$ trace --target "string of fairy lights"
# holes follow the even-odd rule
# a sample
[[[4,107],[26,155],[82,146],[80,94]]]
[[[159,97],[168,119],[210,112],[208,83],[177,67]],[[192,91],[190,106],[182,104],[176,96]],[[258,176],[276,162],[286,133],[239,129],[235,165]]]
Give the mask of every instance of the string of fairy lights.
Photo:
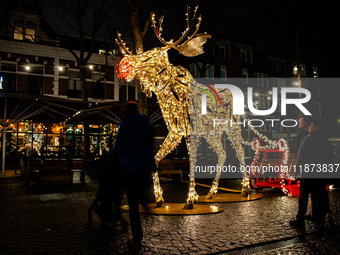
[[[263,149],[261,150],[272,149],[277,149],[281,152],[283,153],[283,161],[279,173],[279,179],[280,187],[284,194],[289,194],[289,190],[285,187],[285,179],[295,180],[295,176],[294,178],[290,173],[286,171],[282,171],[283,167],[287,167],[289,155],[289,147],[287,142],[285,139],[281,138],[277,141],[270,140],[268,137],[260,133],[253,126],[249,125],[249,127],[255,134],[258,137],[265,142],[266,142],[266,146],[259,146],[258,141],[257,143],[257,138],[255,138],[250,142],[251,141],[246,141],[242,139],[242,142],[244,145],[251,146],[252,150],[256,151],[254,154],[253,163],[255,163],[257,152],[258,150]],[[242,117],[245,121],[249,122],[250,120],[244,115],[242,115]]]
[[[190,30],[189,25],[189,19],[187,16],[188,27],[184,32],[179,40],[167,42],[160,36],[162,17],[158,26],[155,25],[154,16],[152,14],[152,25],[159,40],[165,44],[165,47],[155,48],[149,51],[136,55],[132,55],[121,39],[118,32],[117,42],[124,57],[118,64],[117,73],[118,78],[122,78],[129,82],[134,78],[138,78],[142,87],[142,91],[150,97],[152,92],[157,96],[158,101],[163,117],[165,123],[169,131],[168,135],[155,156],[156,165],[181,142],[182,137],[186,138],[188,150],[190,154],[190,145],[187,138],[190,134],[189,112],[190,104],[190,90],[188,85],[193,76],[183,67],[175,67],[169,62],[167,50],[174,48],[181,51],[182,47],[193,38],[198,30],[201,21],[200,18],[198,24],[194,33],[185,42],[178,46],[177,45],[183,40]],[[156,171],[153,176],[154,180],[154,192],[157,203],[163,203],[163,191],[160,186],[158,173]],[[188,199],[187,203],[192,203],[199,198],[195,190],[194,172],[190,171],[190,181]],[[202,51],[196,51],[201,48],[196,46],[192,48],[198,53],[202,53]],[[210,36],[206,35],[203,39]],[[196,7],[194,17],[196,16]]]
[[[212,120],[216,115],[210,113],[203,116],[199,111],[201,104],[202,90],[208,91],[200,84],[195,81],[189,71],[181,66],[173,66],[168,60],[168,50],[173,48],[188,56],[194,56],[203,53],[202,46],[210,36],[205,34],[195,36],[201,23],[201,16],[199,16],[195,31],[192,35],[187,36],[191,28],[189,22],[189,9],[186,15],[188,27],[177,41],[171,40],[167,42],[161,36],[163,16],[159,21],[157,27],[153,15],[151,19],[155,34],[166,47],[158,47],[143,53],[137,52],[137,55],[133,55],[122,40],[118,32],[116,41],[124,57],[120,61],[116,70],[118,78],[125,79],[128,83],[135,78],[139,79],[142,90],[148,97],[152,97],[152,92],[156,95],[163,117],[169,133],[155,156],[156,165],[178,145],[183,137],[185,138],[190,159],[189,189],[188,193],[187,204],[192,204],[199,199],[195,187],[195,173],[196,155],[199,139],[203,136],[218,155],[218,164],[222,169],[227,156],[221,143],[222,133],[226,133],[234,148],[241,167],[245,167],[245,155],[243,145],[248,145],[255,149],[254,143],[242,140],[241,125],[224,126],[212,129]],[[217,107],[211,99],[206,106],[216,109],[216,114],[224,118],[237,123],[247,116],[232,115],[232,96],[229,90],[219,91],[225,107]],[[154,192],[157,203],[163,203],[163,191],[159,182],[158,172],[155,172],[153,177],[154,181]],[[250,127],[256,135],[268,144],[262,148],[277,148],[278,144],[259,132],[254,128]],[[211,198],[217,193],[221,170],[217,172],[207,197]],[[249,187],[249,176],[243,171],[242,192],[246,193]],[[279,144],[285,144],[279,149],[285,151],[285,163],[287,163],[288,155],[288,145],[283,139]],[[195,20],[197,13],[197,6],[194,12],[192,20]],[[186,41],[179,45],[187,35]],[[192,44],[188,44],[192,40],[197,40]]]

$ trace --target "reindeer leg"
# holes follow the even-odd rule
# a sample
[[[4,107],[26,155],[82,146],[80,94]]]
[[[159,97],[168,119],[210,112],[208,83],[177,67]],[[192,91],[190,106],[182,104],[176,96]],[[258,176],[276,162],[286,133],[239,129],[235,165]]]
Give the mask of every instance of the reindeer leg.
[[[244,149],[241,142],[241,133],[241,129],[240,125],[232,125],[231,127],[226,130],[228,136],[232,144],[236,151],[237,156],[240,164],[240,169],[242,173],[243,177],[242,187],[241,196],[246,196],[248,195],[249,177],[246,172],[245,170]],[[234,116],[234,121],[233,119],[234,124],[236,122],[240,123],[241,118],[239,117],[241,116]]]
[[[219,180],[221,175],[221,171],[224,165],[226,158],[226,153],[223,148],[221,138],[222,140],[222,134],[218,134],[217,137],[207,137],[206,140],[208,143],[213,149],[217,155],[218,159],[218,167],[216,170],[216,175],[211,188],[209,192],[205,198],[208,199],[212,199],[215,194],[217,193],[218,189]]]
[[[155,156],[155,160],[157,167],[161,159],[162,159],[171,151],[178,145],[181,140],[182,136],[176,135],[172,133],[169,133],[166,138],[162,144],[160,149]],[[163,195],[163,191],[160,185],[158,171],[155,171],[153,175],[154,191],[156,202],[157,207],[160,207],[163,203],[164,202]]]
[[[184,205],[184,209],[193,209],[194,200],[195,201],[199,200],[198,199],[198,195],[195,189],[195,168],[197,159],[196,158],[196,153],[198,145],[199,139],[200,138],[191,138],[189,142],[189,138],[186,138],[186,142],[190,158],[190,175],[188,196],[186,204]]]

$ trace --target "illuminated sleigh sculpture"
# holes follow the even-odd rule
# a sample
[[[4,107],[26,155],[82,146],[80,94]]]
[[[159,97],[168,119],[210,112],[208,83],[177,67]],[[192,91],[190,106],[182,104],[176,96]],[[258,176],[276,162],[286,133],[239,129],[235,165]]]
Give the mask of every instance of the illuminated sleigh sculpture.
[[[290,169],[287,164],[289,155],[287,143],[284,139],[278,139],[276,143],[277,147],[275,148],[261,147],[260,139],[257,138],[253,140],[251,146],[255,153],[254,160],[250,168],[249,175],[249,184],[250,188],[255,189],[266,187],[270,187],[277,188],[281,189],[283,193],[288,195],[295,196],[299,196],[299,181],[292,177],[289,173]],[[268,159],[268,153],[273,153],[282,154],[282,158],[275,160]],[[270,171],[273,172],[270,176],[266,176],[262,177],[260,173],[266,172]],[[253,185],[252,179],[255,179],[255,184]],[[263,157],[260,159],[261,155]]]
[[[287,142],[282,138],[275,141],[271,140],[266,136],[260,133],[250,124],[251,120],[247,119],[246,115],[232,115],[233,99],[231,92],[227,89],[217,88],[224,85],[214,87],[210,85],[200,84],[194,81],[191,84],[192,103],[191,118],[193,123],[191,133],[191,153],[195,156],[195,150],[198,146],[198,140],[203,137],[218,155],[218,166],[223,167],[226,158],[226,154],[222,146],[221,141],[223,132],[226,132],[227,136],[236,152],[236,156],[239,161],[243,176],[243,184],[249,185],[250,188],[255,189],[266,187],[271,187],[280,188],[286,194],[295,196],[299,196],[299,182],[289,174],[287,165],[289,154],[289,150]],[[230,125],[230,120],[234,123],[242,123],[241,120],[248,123],[248,128],[255,134],[256,138],[251,142],[243,140],[241,133],[241,126],[234,124]],[[254,152],[254,159],[250,166],[246,166],[244,158],[244,150],[241,144],[251,147]],[[256,171],[260,168],[268,167],[268,163],[272,163],[271,167],[279,170],[267,178],[261,178],[261,174]],[[217,191],[218,187],[218,182],[222,172],[217,172],[211,189],[206,198],[207,199],[212,198]],[[268,152],[281,156],[280,160],[274,160],[269,159],[269,162],[264,162],[267,157]],[[206,107],[209,111],[204,114],[201,113],[201,104],[203,95],[205,97]],[[220,121],[225,121],[225,124],[218,124],[213,127],[207,123],[213,123],[216,119]],[[196,162],[196,158],[194,157],[190,160],[191,167],[195,167]],[[251,179],[255,179],[255,184],[254,186]],[[261,147],[261,140],[265,145]],[[260,156],[264,157],[260,161]],[[205,123],[201,125],[198,123]]]

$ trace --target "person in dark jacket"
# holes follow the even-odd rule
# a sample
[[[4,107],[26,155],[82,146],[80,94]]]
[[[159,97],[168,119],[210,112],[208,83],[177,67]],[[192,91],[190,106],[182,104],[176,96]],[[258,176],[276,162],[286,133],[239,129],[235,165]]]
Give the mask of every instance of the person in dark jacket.
[[[296,151],[295,156],[297,160],[297,157],[298,151],[300,147],[302,141],[309,133],[308,134],[309,127],[312,121],[313,121],[313,117],[309,115],[300,114],[298,118],[299,128],[300,131],[298,132],[296,140],[296,147],[295,145]],[[316,217],[316,196],[314,192],[310,193],[311,207],[312,210],[310,214],[306,214],[304,218],[309,219],[314,220]]]
[[[332,145],[328,140],[321,120],[313,120],[309,128],[309,135],[302,140],[301,145],[298,152],[296,169],[297,171],[302,170],[300,185],[299,209],[295,220],[290,222],[292,226],[304,226],[304,219],[308,204],[308,197],[311,192],[315,192],[316,198],[317,199],[316,216],[318,227],[323,227],[325,222],[325,216],[329,206],[329,197],[326,189],[327,179],[322,178],[321,173],[315,171],[311,171],[311,168],[320,164],[326,164],[328,165],[332,163],[333,155],[333,150]],[[306,171],[306,168],[310,170]]]
[[[136,102],[130,101],[123,104],[123,111],[125,118],[120,127],[115,146],[110,157],[111,165],[118,159],[122,159],[123,163],[122,169],[125,183],[125,187],[129,206],[129,214],[132,233],[133,237],[126,243],[135,247],[140,247],[143,236],[139,212],[139,203],[144,203],[143,197],[142,197],[148,187],[152,187],[152,180],[151,173],[156,170],[156,166],[153,153],[153,129],[150,123],[148,116],[141,114],[142,112],[140,107]]]
[[[301,144],[302,140],[309,134],[308,131],[310,125],[313,120],[313,118],[314,117],[302,114],[298,117],[299,128],[300,130],[297,135],[296,142],[296,153],[295,155],[297,159],[297,154]]]

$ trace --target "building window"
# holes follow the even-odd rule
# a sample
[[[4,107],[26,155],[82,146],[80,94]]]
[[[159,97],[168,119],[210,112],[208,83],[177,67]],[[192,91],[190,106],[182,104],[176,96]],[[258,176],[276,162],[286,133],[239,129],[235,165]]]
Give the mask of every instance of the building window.
[[[282,87],[280,85],[282,84],[279,84],[279,79],[275,78],[271,78],[272,82],[272,86],[277,88]]]
[[[43,76],[32,75],[28,75],[27,88],[27,92],[29,93],[42,95],[43,93]]]
[[[15,63],[2,62],[1,60],[0,65],[0,73],[1,89],[11,90],[15,91],[16,89],[16,74],[17,64]]]
[[[254,77],[256,77],[257,78],[256,85],[260,86],[264,86],[268,87],[268,74],[256,72],[254,72]]]
[[[35,24],[32,22],[28,22],[26,23],[25,32],[25,39],[30,41],[34,41],[35,39],[35,33],[36,29],[35,28]]]
[[[103,99],[105,99],[105,84],[103,83],[99,83],[97,84],[93,87],[92,88],[92,98]]]
[[[196,65],[197,64],[194,63],[190,64],[190,71],[191,75],[195,78],[200,78],[201,76],[199,70]],[[213,65],[209,65],[206,69],[204,73],[204,78],[214,78],[214,67]],[[198,65],[201,70],[202,70],[202,63],[198,62]]]
[[[316,111],[317,115],[321,115],[321,104],[320,103],[316,103],[317,108]]]
[[[271,123],[265,122],[260,128],[259,126],[259,130],[262,131],[271,131]]]
[[[131,101],[136,100],[136,87],[134,82],[133,81],[128,83],[127,84],[124,80],[120,80],[119,99],[119,101]]]
[[[94,82],[97,81],[103,77],[103,74],[102,74],[98,72],[92,72],[92,79]]]
[[[14,23],[14,30],[13,39],[18,40],[23,40],[23,22],[19,20],[16,20]]]
[[[318,84],[315,84],[315,89],[318,97],[320,97],[320,89]]]
[[[95,85],[92,89],[92,98],[105,99],[105,85],[104,81],[101,81],[101,82]],[[92,73],[92,77],[93,83],[94,83],[99,80],[103,77],[103,74],[102,74],[98,72],[94,72]]]
[[[11,90],[16,90],[16,74],[10,73],[8,73],[0,72],[0,76],[2,87],[2,89]]]
[[[278,100],[277,103],[277,107],[275,111],[277,112],[281,112],[281,98],[276,99]]]
[[[135,96],[136,98],[135,92],[136,94],[136,88],[134,82],[130,82],[128,85],[128,101],[131,101],[136,100]]]
[[[227,70],[226,65],[221,65],[220,68],[220,72],[221,80],[226,81],[227,79]]]
[[[15,63],[7,63],[1,62],[0,69],[1,67],[1,71],[17,72],[16,71],[17,64]]]
[[[215,66],[211,65],[205,70],[205,78],[214,78],[214,67]]]
[[[245,62],[252,63],[252,47],[248,45],[239,44],[235,45],[240,49],[240,60]]]
[[[264,109],[265,107],[265,96],[264,95],[260,95],[259,98],[259,108]]]
[[[127,90],[126,92],[127,88],[126,83],[124,80],[120,80],[119,89],[119,101],[127,101]]]
[[[18,40],[23,40],[23,28],[21,27],[14,27],[14,34],[13,39]]]
[[[190,66],[190,72],[194,78],[200,78],[200,73],[195,63],[192,63]],[[202,63],[198,63],[199,68],[202,69]]]
[[[228,41],[219,41],[215,47],[214,51],[215,57],[218,57],[230,59],[230,42]]]
[[[285,72],[286,70],[286,65],[285,60],[272,57],[270,57],[270,69],[274,71]]]
[[[69,71],[68,88],[68,97],[71,98],[82,98],[82,95],[81,82],[79,78],[79,71],[71,70]]]
[[[36,28],[35,23],[31,22],[28,22],[24,25],[23,21],[17,20],[14,22],[14,28],[13,39],[18,40],[23,40],[34,41],[35,39]]]
[[[283,128],[280,121],[274,121],[273,133],[274,132],[283,132]]]
[[[217,44],[215,48],[215,51],[214,52],[216,57],[225,57],[226,53],[225,55],[225,49],[224,45],[223,45],[219,42],[217,42]]]
[[[44,74],[44,66],[34,66],[30,65],[29,68],[29,73],[34,74]]]
[[[243,82],[244,84],[248,84],[248,69],[243,68],[242,71]]]

